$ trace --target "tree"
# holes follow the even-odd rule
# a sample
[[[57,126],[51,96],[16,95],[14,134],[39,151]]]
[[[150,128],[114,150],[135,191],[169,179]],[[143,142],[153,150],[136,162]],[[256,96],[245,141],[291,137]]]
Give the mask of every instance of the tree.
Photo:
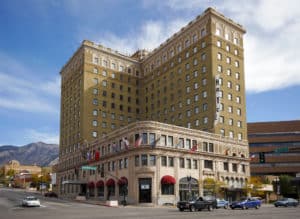
[[[249,182],[247,184],[245,189],[246,189],[247,194],[251,194],[251,196],[259,196],[264,197],[264,191],[261,190],[263,186],[263,184],[264,178],[259,176],[251,176]]]
[[[224,189],[225,183],[220,181],[216,181],[215,179],[211,178],[207,178],[203,180],[203,186],[204,194],[207,195],[221,196],[222,198],[224,195]]]
[[[279,177],[280,193],[280,194],[287,197],[288,196],[293,196],[297,194],[295,186],[292,185],[291,181],[292,177],[287,175],[282,175]]]

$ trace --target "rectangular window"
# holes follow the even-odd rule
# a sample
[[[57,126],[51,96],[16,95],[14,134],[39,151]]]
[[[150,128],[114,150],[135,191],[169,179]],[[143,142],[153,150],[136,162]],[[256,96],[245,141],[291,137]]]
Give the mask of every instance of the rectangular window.
[[[147,166],[148,164],[148,158],[146,154],[142,154],[141,157],[141,165],[143,166]]]
[[[155,166],[156,164],[156,155],[150,155],[149,158],[149,165],[151,166]]]
[[[163,166],[167,166],[167,157],[166,156],[162,156],[161,159],[161,165]]]
[[[169,167],[174,167],[174,157],[168,157],[168,163]]]
[[[193,169],[198,169],[198,164],[197,160],[194,159],[193,162]]]
[[[173,136],[168,136],[168,146],[173,146]]]
[[[229,170],[228,163],[229,162],[224,162],[223,165],[224,171],[228,171]]]
[[[213,170],[213,161],[211,160],[205,160],[204,163],[204,168],[208,169]]]
[[[187,168],[190,169],[191,169],[191,159],[186,159],[187,164]]]
[[[184,139],[183,138],[179,138],[178,147],[180,148],[184,148]]]
[[[139,166],[140,164],[140,159],[139,155],[136,155],[135,158],[135,166]]]
[[[142,144],[147,144],[148,142],[148,134],[147,133],[143,133],[142,136]]]
[[[155,143],[155,133],[150,133],[149,136],[149,143],[150,145],[154,145]]]
[[[208,150],[208,143],[207,142],[203,142],[203,151],[207,152]]]
[[[185,162],[184,158],[180,158],[180,168],[185,168]]]
[[[167,140],[166,135],[161,135],[161,138],[160,143],[162,146],[166,146],[167,144]]]
[[[124,168],[128,168],[128,158],[124,158]]]
[[[234,163],[232,165],[232,170],[233,172],[237,172],[237,165],[238,164]]]
[[[209,143],[208,148],[209,153],[210,152],[214,152],[214,144],[213,143]]]

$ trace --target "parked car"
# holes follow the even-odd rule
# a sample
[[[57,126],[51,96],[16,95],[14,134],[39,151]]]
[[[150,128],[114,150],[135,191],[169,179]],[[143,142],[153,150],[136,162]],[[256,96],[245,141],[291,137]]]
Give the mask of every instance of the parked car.
[[[177,204],[177,208],[181,211],[188,210],[192,211],[196,211],[196,210],[200,211],[203,209],[207,209],[208,211],[212,211],[215,207],[216,209],[216,201],[217,200],[203,197],[198,197],[198,198],[187,201],[179,201]]]
[[[227,209],[229,206],[229,202],[224,199],[216,199],[217,205],[216,203],[216,208],[222,208]]]
[[[261,204],[261,201],[257,199],[253,198],[245,198],[239,201],[232,202],[230,205],[230,208],[233,209],[240,208],[244,210],[245,209],[252,208],[256,208],[256,209],[260,208]]]
[[[59,196],[54,192],[48,192],[43,195],[46,197],[53,197],[57,198]]]
[[[299,204],[298,200],[291,198],[283,198],[279,200],[274,203],[275,208],[276,207],[281,206],[289,207],[287,206],[295,206],[295,207],[299,205]]]
[[[33,206],[40,207],[40,203],[39,199],[33,196],[29,196],[25,198],[22,200],[22,206],[26,206],[29,207]]]

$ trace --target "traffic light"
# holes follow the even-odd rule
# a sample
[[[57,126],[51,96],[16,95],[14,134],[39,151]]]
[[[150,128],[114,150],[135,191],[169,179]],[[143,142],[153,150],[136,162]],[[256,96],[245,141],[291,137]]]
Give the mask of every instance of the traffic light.
[[[259,163],[265,163],[265,152],[260,152],[259,155]]]

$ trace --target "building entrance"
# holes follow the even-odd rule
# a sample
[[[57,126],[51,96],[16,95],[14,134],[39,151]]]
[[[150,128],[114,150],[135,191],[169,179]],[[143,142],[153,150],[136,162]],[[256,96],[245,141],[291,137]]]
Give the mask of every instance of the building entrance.
[[[151,203],[152,201],[152,179],[150,178],[139,178],[139,203]]]

